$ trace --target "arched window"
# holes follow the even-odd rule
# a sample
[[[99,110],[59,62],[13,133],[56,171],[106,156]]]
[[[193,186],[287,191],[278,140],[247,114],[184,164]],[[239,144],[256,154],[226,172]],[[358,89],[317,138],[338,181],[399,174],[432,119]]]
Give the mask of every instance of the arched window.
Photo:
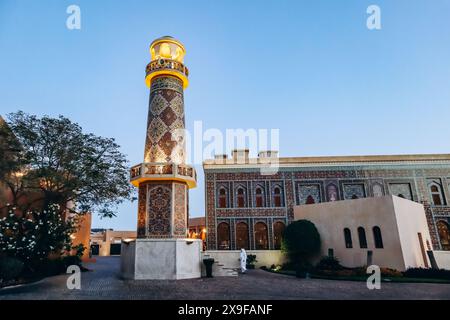
[[[314,198],[310,195],[306,198],[306,200],[305,204],[314,204],[315,202]]]
[[[255,229],[255,248],[258,250],[267,250],[269,249],[268,236],[268,231],[267,226],[266,224],[262,222],[257,222],[254,227]]]
[[[282,201],[281,188],[277,186],[273,190],[273,206],[276,207],[281,207],[282,205]]]
[[[443,250],[450,250],[450,227],[448,223],[442,220],[439,220],[437,223],[437,227],[441,245]]]
[[[258,186],[255,190],[255,206],[258,207],[263,207],[264,205],[264,193],[262,188]]]
[[[431,196],[433,204],[437,206],[444,205],[445,205],[444,201],[444,197],[443,197],[441,185],[435,182],[432,182],[429,186]]]
[[[373,185],[373,193],[374,197],[379,197],[383,196],[383,189],[381,185],[377,183]]]
[[[367,241],[365,231],[366,230],[362,227],[358,227],[357,232],[358,230],[358,236],[359,240],[360,248],[367,248]]]
[[[331,184],[327,187],[327,191],[328,201],[337,201],[338,199],[337,187],[333,184]]]
[[[227,194],[227,190],[223,187],[222,186],[219,190],[219,208],[226,208],[228,207]]]
[[[285,228],[285,224],[282,222],[278,221],[276,222],[275,222],[273,226],[274,232],[274,249],[278,250],[281,249],[282,238]]]
[[[240,187],[237,190],[237,200],[236,198],[237,206],[238,208],[242,208],[246,206],[245,192],[244,188]]]
[[[229,250],[230,248],[230,229],[228,223],[222,222],[218,224],[217,229],[218,249],[221,250]]]
[[[350,248],[354,247],[352,245],[352,241],[351,232],[349,228],[344,228],[344,234],[345,244],[346,248]]]
[[[374,226],[376,227],[373,227],[373,233],[375,245],[375,248],[383,248],[383,242],[380,228],[378,226]]]
[[[249,239],[248,226],[245,222],[240,222],[236,224],[236,249],[242,249],[240,248],[249,249]]]

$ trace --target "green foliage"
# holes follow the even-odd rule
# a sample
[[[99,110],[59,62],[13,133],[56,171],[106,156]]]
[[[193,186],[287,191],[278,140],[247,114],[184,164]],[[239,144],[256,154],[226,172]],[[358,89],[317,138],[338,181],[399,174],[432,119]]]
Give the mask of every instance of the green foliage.
[[[341,266],[339,260],[335,257],[325,256],[323,257],[322,257],[318,264],[314,267],[318,270],[342,270],[343,268],[343,266]]]
[[[287,226],[284,232],[284,236],[282,242],[282,250],[288,255],[290,262],[296,266],[296,269],[301,268],[310,268],[309,261],[310,259],[320,253],[321,243],[320,236],[314,224],[307,220],[299,220],[293,222]]]
[[[23,262],[16,258],[4,256],[0,256],[0,280],[5,281],[11,280],[17,278],[20,274],[22,271],[24,266]]]
[[[40,198],[27,201],[22,210],[27,211],[30,206],[36,207],[37,203],[42,203],[42,210],[46,209],[49,204],[56,203],[61,205],[61,210],[66,209],[79,212],[97,212],[104,217],[114,216],[113,208],[124,200],[131,198],[132,188],[128,180],[128,162],[113,139],[100,137],[90,134],[83,133],[81,127],[64,117],[53,118],[46,116],[40,118],[20,112],[8,115],[8,126],[2,125],[0,130],[1,138],[0,148],[11,150],[12,156],[0,163],[1,175],[13,194],[15,207],[21,202],[17,200],[24,195],[40,193]],[[64,208],[69,201],[76,204],[76,208]],[[20,175],[16,174],[20,168]]]
[[[437,269],[417,268],[410,268],[403,272],[404,277],[417,278],[439,279],[450,280],[450,270],[442,269]]]
[[[255,263],[257,262],[256,257],[256,255],[249,254],[248,256],[247,254],[246,267],[248,269],[254,269],[255,267]]]
[[[25,213],[17,212],[16,208],[9,206],[8,211],[6,216],[0,219],[0,255],[5,256],[18,258],[26,264],[29,264],[32,260],[41,261],[46,259],[50,253],[62,253],[70,249],[71,243],[70,235],[75,231],[74,225],[72,219],[62,219],[58,205],[50,205],[48,209],[41,212],[35,210],[31,210]]]

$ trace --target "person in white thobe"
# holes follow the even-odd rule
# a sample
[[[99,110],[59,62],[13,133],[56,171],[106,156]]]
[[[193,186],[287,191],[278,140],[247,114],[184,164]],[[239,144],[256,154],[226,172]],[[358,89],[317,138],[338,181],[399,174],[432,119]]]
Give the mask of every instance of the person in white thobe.
[[[240,260],[241,272],[244,273],[246,272],[246,264],[247,256],[246,252],[244,248],[241,248],[240,256]]]

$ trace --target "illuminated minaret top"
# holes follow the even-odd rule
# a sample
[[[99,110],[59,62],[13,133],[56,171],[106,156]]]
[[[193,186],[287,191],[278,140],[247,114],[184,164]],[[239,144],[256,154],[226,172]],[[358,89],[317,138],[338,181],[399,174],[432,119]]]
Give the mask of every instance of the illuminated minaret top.
[[[188,212],[187,207],[188,189],[196,186],[196,173],[193,167],[186,165],[185,160],[185,135],[184,90],[188,85],[188,69],[184,65],[185,48],[180,42],[168,35],[152,42],[150,46],[151,62],[147,65],[145,81],[150,90],[146,138],[143,163],[131,168],[131,183],[139,188],[138,221],[138,238],[175,238],[186,237],[187,231]]]

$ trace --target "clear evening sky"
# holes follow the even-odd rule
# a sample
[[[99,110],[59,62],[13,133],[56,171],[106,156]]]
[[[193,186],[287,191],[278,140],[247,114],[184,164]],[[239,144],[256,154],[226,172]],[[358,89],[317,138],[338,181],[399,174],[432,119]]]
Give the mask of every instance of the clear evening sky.
[[[190,85],[185,92],[186,126],[192,131],[194,121],[202,120],[204,129],[280,128],[280,156],[434,153],[450,153],[450,0],[418,1],[405,0],[253,1],[74,1],[0,1],[0,115],[20,110],[39,115],[63,115],[80,124],[85,131],[116,139],[132,164],[141,163],[143,158],[149,90],[144,83],[144,69],[150,58],[148,48],[151,41],[163,35],[171,35],[183,42],[187,50],[185,61],[190,70]],[[116,219],[94,219],[92,227],[107,227],[119,230],[132,230],[136,228],[137,203],[127,203],[120,207]],[[196,166],[199,174],[198,188],[190,192],[190,216],[204,215],[204,184],[201,166]],[[382,30],[367,30],[367,6],[375,4],[381,8]],[[67,7],[76,3],[81,9],[81,30],[66,29]]]

